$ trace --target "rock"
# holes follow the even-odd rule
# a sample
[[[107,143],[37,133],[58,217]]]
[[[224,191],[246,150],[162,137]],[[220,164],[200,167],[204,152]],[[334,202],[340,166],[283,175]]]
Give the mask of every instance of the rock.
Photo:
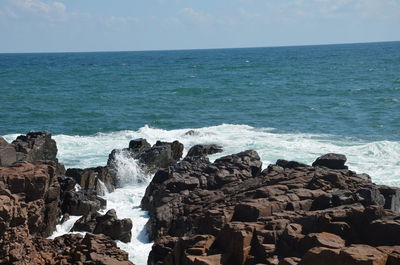
[[[65,191],[62,200],[61,209],[63,213],[67,213],[71,215],[83,215],[99,211],[100,209],[104,209],[106,206],[106,201],[100,197],[94,192],[89,190],[80,190],[78,191],[72,190],[68,191]]]
[[[77,220],[72,229],[72,231],[85,231],[90,232],[96,234],[103,234],[108,236],[115,240],[119,240],[125,243],[130,242],[131,238],[132,220],[128,218],[122,219],[118,219],[115,210],[111,208],[105,215],[101,215],[97,213],[93,213],[84,216]]]
[[[400,233],[400,219],[396,220],[373,220],[365,229],[365,236],[366,240],[370,245],[375,246],[380,246],[384,245],[389,246],[400,245],[400,241],[399,237]]]
[[[18,162],[7,168],[0,168],[0,190],[10,198],[11,194],[17,196],[18,200],[13,199],[13,201],[18,201],[20,205],[19,207],[23,207],[28,215],[27,220],[29,228],[29,233],[35,235],[49,236],[54,230],[61,212],[58,206],[60,201],[60,186],[57,178],[55,174],[55,162],[48,162],[34,164],[26,162]]]
[[[131,140],[129,143],[129,149],[135,153],[140,153],[147,150],[151,148],[151,146],[147,141],[146,139],[140,138],[139,139]]]
[[[365,174],[358,174],[344,168],[344,159],[340,170],[331,168],[326,165],[310,166],[293,161],[280,160],[261,171],[261,162],[257,153],[251,150],[220,158],[211,163],[206,156],[190,156],[166,168],[158,170],[147,188],[141,204],[143,209],[149,211],[150,219],[147,226],[151,239],[155,241],[147,264],[231,264],[235,265],[264,264],[385,264],[387,256],[395,258],[397,254],[400,213],[390,210],[397,200],[396,189],[379,186],[372,183],[370,177]],[[386,252],[378,249],[383,246],[388,248]],[[206,235],[210,240],[197,239]]]
[[[117,156],[121,154],[125,157],[129,159],[133,159],[137,160],[144,170],[148,173],[155,173],[158,169],[166,168],[171,165],[175,163],[182,157],[183,149],[183,144],[177,141],[171,143],[158,141],[151,148],[145,139],[137,139],[133,140],[129,143],[129,147],[121,150],[113,150],[110,154],[108,159],[107,166],[112,174],[118,175],[118,163],[119,157]]]
[[[380,186],[378,187],[380,192],[384,197],[385,202],[385,206],[384,204],[385,209],[389,209],[398,212],[400,212],[400,188],[384,186]]]
[[[319,247],[314,248],[307,252],[300,263],[305,265],[312,264],[317,264],[321,261],[324,261],[324,264],[330,265],[339,264],[362,264],[381,265],[385,265],[388,257],[386,253],[382,252],[377,249],[367,245],[353,245],[340,249],[331,249]]]
[[[52,242],[48,240],[41,242],[45,251],[49,251],[49,257],[44,264],[54,264],[50,262],[57,264],[85,264],[90,265],[94,264],[105,265],[133,265],[128,259],[128,254],[117,247],[115,242],[105,235],[100,234],[98,235],[88,233],[83,237],[80,235],[65,235],[55,238]]]
[[[326,167],[332,169],[346,169],[349,167],[345,166],[345,161],[346,163],[347,159],[345,155],[339,154],[330,153],[322,156],[318,157],[312,165],[312,166],[316,167],[317,166],[321,166]]]
[[[107,192],[113,192],[117,184],[117,179],[116,175],[111,172],[107,167],[97,167],[95,168],[88,168],[84,169],[74,168],[70,168],[66,171],[65,175],[72,178],[79,184],[81,188],[88,190],[94,190],[98,195],[103,195]]]
[[[386,265],[400,265],[400,246],[382,246],[377,248],[380,251],[388,255],[388,257]]]
[[[56,172],[60,174],[64,174],[65,170],[64,166],[58,163],[56,156],[58,151],[56,143],[51,137],[51,133],[45,132],[31,132],[26,135],[21,135],[16,138],[10,145],[2,138],[0,145],[0,166],[11,166],[14,162],[19,161],[24,161],[33,162],[41,160],[48,160],[56,162]]]
[[[155,145],[149,149],[146,150],[138,155],[139,161],[152,171],[156,170],[160,168],[166,168],[174,163],[179,160],[182,156],[183,149],[183,145],[177,141],[170,143],[165,142],[157,141]]]
[[[190,130],[184,133],[185,136],[197,136],[201,133],[195,130]]]
[[[370,188],[362,188],[358,190],[356,192],[359,197],[359,201],[366,205],[385,205],[385,199],[383,195],[382,195],[377,187],[374,187]]]
[[[0,264],[85,264],[89,265],[102,264],[133,265],[128,260],[128,254],[117,247],[114,241],[104,235],[95,235],[87,234],[84,238],[79,235],[65,235],[52,240],[43,238],[50,236],[54,230],[62,213],[60,205],[70,210],[75,208],[80,211],[68,211],[74,214],[91,210],[89,206],[82,207],[77,205],[86,203],[85,199],[95,196],[94,194],[87,194],[75,191],[75,181],[71,178],[59,175],[62,171],[55,157],[56,151],[55,142],[51,140],[49,134],[37,133],[31,133],[26,136],[19,137],[11,144],[15,155],[19,156],[14,160],[33,160],[33,162],[21,161],[12,161],[5,167],[0,167]],[[11,145],[0,140],[0,152]],[[104,199],[96,198],[99,207],[104,204]],[[72,206],[67,196],[72,197],[76,205]],[[63,222],[69,217],[65,212],[63,216]]]
[[[333,248],[339,249],[345,247],[345,241],[340,237],[334,234],[323,232],[321,233],[310,233],[300,240],[300,244],[302,249],[303,249],[304,253],[308,251],[310,249],[314,247],[318,247]]]
[[[385,265],[387,260],[388,255],[370,246],[366,245],[350,245],[352,246],[342,249],[338,258],[343,260],[345,264],[366,264],[381,265]]]
[[[218,145],[212,144],[208,144],[210,145],[196,145],[190,148],[187,154],[188,157],[193,156],[204,156],[221,152],[223,151],[222,147]]]

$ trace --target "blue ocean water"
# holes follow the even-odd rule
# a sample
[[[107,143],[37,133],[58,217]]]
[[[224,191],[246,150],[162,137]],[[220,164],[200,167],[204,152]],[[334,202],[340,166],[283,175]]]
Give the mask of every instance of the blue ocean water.
[[[41,54],[0,54],[0,135],[10,142],[19,134],[34,130],[50,131],[57,142],[59,159],[67,167],[88,167],[105,165],[111,149],[126,147],[131,139],[143,137],[153,144],[158,140],[167,141],[180,140],[185,146],[184,154],[193,144],[215,143],[223,146],[223,153],[212,155],[210,159],[248,149],[257,150],[265,166],[281,158],[310,164],[320,155],[330,152],[346,154],[350,170],[368,173],[376,183],[400,186],[400,42],[265,48],[169,51]],[[152,243],[147,241],[144,227],[149,217],[139,207],[147,183],[139,183],[138,179],[152,179],[143,173],[132,158],[121,155],[118,159],[118,176],[124,185],[112,193],[106,194],[108,208],[115,208],[119,217],[133,219],[132,240],[129,244],[118,242],[118,246],[129,252],[129,258],[136,264],[145,265]],[[77,216],[58,226],[53,237],[69,232]],[[195,129],[197,133],[193,135],[184,134],[190,129]]]
[[[203,127],[224,124],[244,124],[259,128],[275,128],[277,132],[320,133],[371,140],[398,140],[400,136],[400,42],[264,48],[167,51],[83,53],[28,54],[0,54],[0,134],[20,133],[32,130],[47,130],[57,134],[83,135],[124,130],[136,130],[146,124],[156,128],[170,129]]]

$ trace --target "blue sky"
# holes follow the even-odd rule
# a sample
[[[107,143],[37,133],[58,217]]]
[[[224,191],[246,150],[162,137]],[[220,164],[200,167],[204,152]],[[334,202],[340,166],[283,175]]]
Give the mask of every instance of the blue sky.
[[[60,0],[56,1],[42,0],[0,0],[0,52],[48,52],[71,51],[105,51],[183,49],[236,47],[250,47],[342,43],[400,40],[400,0],[216,0]]]

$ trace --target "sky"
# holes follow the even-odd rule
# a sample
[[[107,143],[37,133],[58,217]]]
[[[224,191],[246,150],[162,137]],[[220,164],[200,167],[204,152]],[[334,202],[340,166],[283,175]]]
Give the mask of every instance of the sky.
[[[56,1],[44,0],[0,0],[0,53],[13,52],[62,52],[85,51],[118,51],[221,48],[279,46],[389,41],[400,41],[400,0],[113,0],[60,0]]]

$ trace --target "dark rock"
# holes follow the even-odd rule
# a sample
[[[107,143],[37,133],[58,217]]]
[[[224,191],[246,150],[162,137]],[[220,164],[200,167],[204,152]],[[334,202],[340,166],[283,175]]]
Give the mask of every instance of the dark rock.
[[[389,209],[398,212],[400,212],[400,188],[384,186],[380,186],[378,187],[380,192],[384,197],[385,201],[385,206],[384,204],[385,209]]]
[[[102,195],[106,192],[113,192],[117,184],[117,179],[116,175],[111,172],[107,167],[97,167],[95,168],[88,168],[84,169],[74,168],[70,168],[66,171],[65,175],[72,178],[79,184],[81,188],[88,190],[94,190],[97,194]],[[105,186],[106,190],[103,190]]]
[[[151,237],[155,242],[149,257],[148,264],[231,264],[235,265],[268,264],[386,264],[385,256],[396,260],[396,247],[400,247],[398,238],[400,214],[389,210],[397,201],[397,189],[374,185],[369,176],[364,174],[357,174],[344,168],[344,159],[341,167],[322,163],[317,166],[309,166],[293,161],[278,160],[277,164],[269,166],[261,172],[261,162],[256,152],[246,151],[241,153],[221,158],[212,163],[204,156],[193,157],[189,156],[168,168],[159,170],[146,190],[142,203],[142,208],[149,211],[150,219],[147,225]],[[386,246],[386,252],[376,248]],[[207,239],[198,239],[206,235]]]
[[[131,140],[129,143],[129,148],[132,152],[136,153],[140,153],[147,150],[151,148],[151,146],[147,141],[146,139],[140,138],[139,139]]]
[[[223,151],[222,147],[218,145],[212,144],[208,144],[210,145],[196,145],[190,148],[187,154],[188,157],[193,156],[204,156],[221,152]]]
[[[131,241],[131,236],[132,222],[129,218],[118,220],[115,210],[111,208],[105,215],[101,215],[97,212],[86,215],[77,220],[72,229],[72,231],[85,231],[90,232],[96,234],[104,234],[110,237],[115,240],[119,240],[126,243]]]
[[[327,153],[329,154],[326,154],[317,158],[316,161],[311,165],[315,167],[317,166],[321,166],[326,167],[332,169],[346,169],[349,167],[345,166],[345,163],[347,160],[346,156],[341,154]]]
[[[89,190],[80,190],[78,191],[70,190],[64,192],[62,199],[61,209],[63,213],[67,213],[71,215],[84,215],[90,213],[97,212],[97,211],[106,207],[106,201],[97,195],[96,193]]]
[[[0,166],[11,166],[14,162],[19,161],[24,161],[33,162],[41,160],[48,160],[56,162],[56,172],[62,175],[65,171],[64,165],[59,164],[56,156],[58,151],[56,143],[51,137],[51,133],[45,132],[31,132],[26,135],[20,135],[10,144],[5,141],[4,138],[1,138],[0,143]]]
[[[278,161],[277,159],[276,165],[281,166],[283,168],[293,168],[304,167],[308,167],[308,165],[294,161],[289,161],[281,159],[279,159]]]
[[[145,139],[137,139],[131,141],[128,148],[120,150],[113,150],[109,156],[107,166],[113,175],[117,175],[118,169],[118,159],[117,154],[121,154],[121,153],[129,158],[136,159],[139,163],[147,173],[155,173],[158,169],[166,168],[171,165],[177,162],[182,156],[184,145],[177,141],[171,143],[158,141],[151,148]]]
[[[183,134],[186,136],[196,136],[200,134],[198,131],[192,130],[190,130],[186,132]]]

